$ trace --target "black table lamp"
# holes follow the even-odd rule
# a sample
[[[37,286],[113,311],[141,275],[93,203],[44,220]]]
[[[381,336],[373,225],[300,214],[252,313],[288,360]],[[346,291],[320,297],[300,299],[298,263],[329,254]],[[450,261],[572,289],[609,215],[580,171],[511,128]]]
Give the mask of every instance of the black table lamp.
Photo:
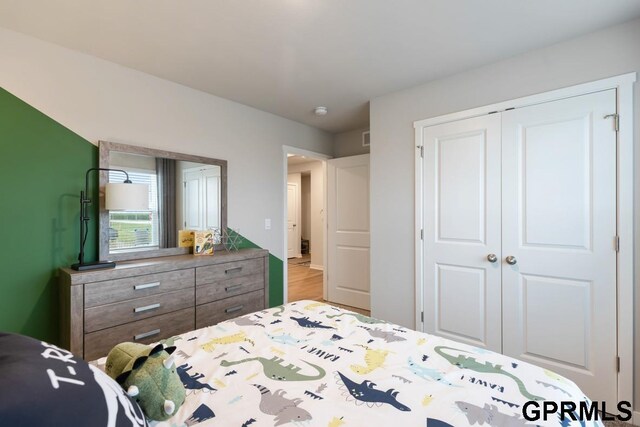
[[[109,261],[99,261],[87,263],[84,260],[84,248],[88,233],[88,228],[89,216],[88,207],[91,203],[91,199],[88,197],[89,175],[91,171],[114,171],[121,172],[127,177],[123,183],[108,183],[105,188],[105,209],[110,210],[121,210],[144,211],[149,209],[148,188],[147,184],[133,184],[131,181],[127,172],[119,169],[99,168],[91,168],[86,172],[85,181],[85,190],[81,191],[80,200],[80,250],[78,258],[79,262],[71,266],[72,270],[82,271],[115,267],[115,262]]]

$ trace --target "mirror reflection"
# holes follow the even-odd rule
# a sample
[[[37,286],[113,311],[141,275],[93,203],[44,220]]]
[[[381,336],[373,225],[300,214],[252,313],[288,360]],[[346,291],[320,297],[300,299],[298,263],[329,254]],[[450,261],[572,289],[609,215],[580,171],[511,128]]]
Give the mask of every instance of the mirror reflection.
[[[208,164],[123,152],[109,151],[109,167],[128,171],[131,182],[147,184],[149,188],[149,211],[121,211],[108,213],[108,242],[109,253],[140,251],[178,247],[178,230],[202,230],[221,227],[221,166]],[[108,182],[122,182],[122,173],[109,171]]]

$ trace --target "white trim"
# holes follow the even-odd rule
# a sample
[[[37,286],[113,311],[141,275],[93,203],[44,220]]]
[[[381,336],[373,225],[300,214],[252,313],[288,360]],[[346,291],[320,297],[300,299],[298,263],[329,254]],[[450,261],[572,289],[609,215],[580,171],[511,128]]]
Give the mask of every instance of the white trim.
[[[611,89],[621,88],[627,85],[632,85],[636,80],[636,72],[626,74],[601,80],[582,84],[529,96],[462,111],[443,115],[414,122],[414,128],[419,128],[485,115],[492,112],[504,111],[509,108],[518,108],[586,94]]]
[[[423,138],[423,127],[415,127],[415,143],[414,147],[415,165],[415,218],[414,243],[416,260],[415,265],[415,276],[416,280],[415,293],[415,329],[424,333],[424,325],[421,314],[424,309],[424,300],[423,261],[423,244],[421,231],[424,227],[423,204],[423,161],[422,156],[424,143]]]
[[[475,117],[511,108],[518,108],[611,89],[617,89],[618,110],[620,125],[618,136],[617,170],[618,176],[617,201],[617,210],[618,234],[620,238],[620,248],[617,261],[618,306],[617,337],[620,371],[618,375],[618,400],[634,403],[633,387],[634,377],[634,282],[633,278],[634,258],[634,198],[633,123],[634,119],[633,104],[633,85],[636,80],[636,72],[618,76],[490,105],[417,121],[414,122],[415,134],[414,147],[423,145],[423,128],[444,123]],[[422,242],[419,237],[422,226],[422,181],[423,163],[418,149],[415,160],[415,205],[416,243],[415,247],[416,329],[421,330],[423,325],[419,322],[422,302],[423,271]],[[636,425],[640,425],[640,412],[635,412],[634,417]]]
[[[328,190],[327,161],[322,162],[323,178],[323,261],[325,266],[328,265],[328,223],[327,218],[328,196]],[[323,299],[328,302],[328,277],[329,271],[328,266],[323,275]]]
[[[618,110],[620,125],[618,136],[618,187],[617,191],[618,211],[618,236],[620,236],[620,249],[618,255],[618,355],[620,359],[620,371],[618,375],[618,400],[625,400],[634,403],[633,385],[634,381],[634,226],[634,149],[633,145],[634,137],[633,84],[635,80],[635,73],[626,75],[626,79],[620,81],[617,88]]]
[[[324,271],[324,266],[322,265],[310,264],[309,267],[311,269],[322,271]]]
[[[288,158],[287,154],[292,154],[306,157],[315,160],[321,161],[323,165],[323,179],[324,183],[323,190],[324,193],[323,198],[324,212],[326,212],[326,161],[333,157],[324,154],[286,145],[282,145],[283,166],[282,173],[283,209],[283,246],[284,251],[283,268],[283,303],[288,303],[288,272],[287,249],[288,244],[287,225],[287,192]],[[326,220],[323,229],[323,258],[326,265],[327,253],[326,243],[327,237]],[[323,274],[323,293],[326,300],[326,278],[327,274]]]

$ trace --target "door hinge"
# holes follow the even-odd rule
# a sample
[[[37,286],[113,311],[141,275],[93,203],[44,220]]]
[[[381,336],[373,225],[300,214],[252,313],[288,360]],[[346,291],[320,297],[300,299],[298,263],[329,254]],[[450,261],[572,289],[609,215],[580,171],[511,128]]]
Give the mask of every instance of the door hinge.
[[[604,116],[604,119],[611,118],[615,119],[614,120],[614,128],[617,133],[619,130],[619,114],[609,114]]]
[[[416,147],[420,149],[420,157],[423,158],[424,158],[424,146],[418,146]]]
[[[620,366],[621,362],[620,361],[620,357],[618,357],[620,356],[616,357],[616,366],[617,372],[620,372]]]
[[[614,243],[615,241],[615,251],[618,252],[620,251],[620,237],[616,235],[615,238]]]
[[[424,238],[424,231],[425,230],[421,229],[420,234],[420,239],[423,240]]]
[[[421,315],[421,322],[424,322],[424,313],[422,310]]]

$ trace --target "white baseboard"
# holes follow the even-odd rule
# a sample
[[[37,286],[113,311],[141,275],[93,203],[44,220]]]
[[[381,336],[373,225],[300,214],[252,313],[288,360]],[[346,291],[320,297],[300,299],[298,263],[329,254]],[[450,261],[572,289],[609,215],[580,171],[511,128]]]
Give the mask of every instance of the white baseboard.
[[[634,412],[633,411],[633,415],[632,422],[634,426],[640,426],[640,412],[636,412],[638,411]]]
[[[318,265],[310,264],[309,268],[310,267],[312,269],[323,271],[324,270],[324,266],[322,265]]]

